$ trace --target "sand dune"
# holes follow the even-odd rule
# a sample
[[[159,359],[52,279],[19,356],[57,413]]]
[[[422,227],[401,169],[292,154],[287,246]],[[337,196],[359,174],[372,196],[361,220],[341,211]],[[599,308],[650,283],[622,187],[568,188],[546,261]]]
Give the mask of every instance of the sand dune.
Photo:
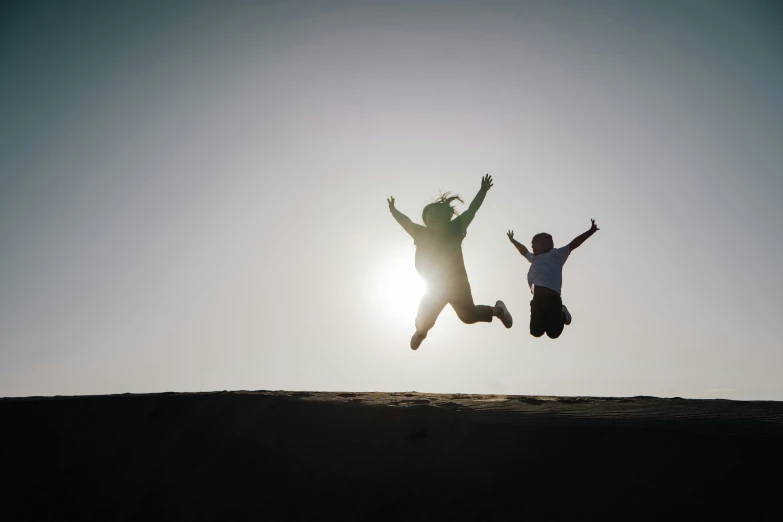
[[[783,403],[637,398],[530,397],[390,393],[222,392],[215,393],[0,399],[0,428],[2,520],[509,520],[783,520]]]

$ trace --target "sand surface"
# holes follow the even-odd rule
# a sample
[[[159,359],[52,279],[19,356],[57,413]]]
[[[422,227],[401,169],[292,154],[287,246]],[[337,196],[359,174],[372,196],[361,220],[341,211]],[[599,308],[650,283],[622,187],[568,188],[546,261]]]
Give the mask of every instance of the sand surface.
[[[213,393],[0,399],[0,489],[3,499],[0,520],[472,520],[783,520],[783,403],[638,398],[537,397],[398,393],[217,392]]]

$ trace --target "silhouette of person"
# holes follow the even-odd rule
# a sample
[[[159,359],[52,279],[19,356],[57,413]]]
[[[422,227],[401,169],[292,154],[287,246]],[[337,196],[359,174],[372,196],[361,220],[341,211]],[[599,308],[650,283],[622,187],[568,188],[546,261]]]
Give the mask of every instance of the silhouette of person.
[[[459,196],[450,196],[448,192],[422,210],[424,226],[413,223],[409,218],[396,209],[394,197],[387,199],[390,211],[395,219],[413,239],[416,246],[415,267],[427,285],[427,290],[420,303],[415,323],[416,329],[410,341],[411,349],[417,350],[434,324],[446,304],[450,304],[462,322],[469,324],[480,322],[491,322],[493,317],[498,317],[506,328],[511,328],[513,323],[511,315],[502,301],[497,301],[495,306],[475,305],[463,258],[462,245],[467,229],[484,200],[487,193],[493,185],[492,178],[488,174],[482,178],[480,190],[465,212],[452,219],[458,213],[451,204],[454,200],[463,202]]]
[[[533,252],[529,251],[526,247],[514,239],[514,233],[512,229],[507,232],[508,238],[517,249],[531,264],[527,277],[533,298],[530,304],[531,308],[530,333],[535,337],[541,337],[546,333],[548,337],[554,339],[560,337],[565,325],[571,324],[572,317],[566,306],[562,304],[561,292],[562,280],[562,269],[571,252],[577,248],[598,230],[594,219],[590,229],[577,237],[564,247],[555,248],[552,236],[546,232],[537,234],[533,238],[531,244]]]

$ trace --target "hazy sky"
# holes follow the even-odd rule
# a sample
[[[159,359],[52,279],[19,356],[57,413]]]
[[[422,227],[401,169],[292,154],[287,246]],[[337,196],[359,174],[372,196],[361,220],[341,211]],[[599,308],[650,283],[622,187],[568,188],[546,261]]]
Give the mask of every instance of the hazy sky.
[[[774,1],[352,2],[335,0],[306,2],[20,2],[0,9],[0,396],[249,389],[400,391],[613,396],[642,395],[783,400],[783,276],[783,10]],[[487,171],[496,180],[463,245],[476,303],[491,304],[503,298],[516,320],[512,330],[493,324],[462,325],[448,306],[418,353],[408,347],[417,305],[412,241],[388,213],[386,198],[395,195],[398,208],[418,222],[424,205],[448,189],[472,199]],[[572,255],[565,267],[563,294],[574,320],[557,341],[529,336],[528,264],[505,238],[510,227],[526,245],[535,232],[549,231],[559,247],[589,227],[593,217],[602,230]]]

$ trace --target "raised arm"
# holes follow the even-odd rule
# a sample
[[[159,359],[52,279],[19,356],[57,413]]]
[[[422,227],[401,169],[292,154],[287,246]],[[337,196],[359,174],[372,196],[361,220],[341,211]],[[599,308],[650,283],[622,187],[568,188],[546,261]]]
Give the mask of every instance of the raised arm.
[[[570,252],[579,247],[584,241],[590,237],[599,230],[595,222],[595,220],[591,219],[592,224],[590,229],[586,232],[576,237],[569,245]]]
[[[514,233],[511,229],[506,233],[510,241],[516,248],[523,257],[530,261],[529,254],[529,250],[525,246],[514,239]]]
[[[493,181],[490,175],[488,174],[482,177],[481,188],[470,204],[468,209],[457,218],[461,221],[463,231],[464,229],[465,231],[474,218],[476,213],[481,206],[489,189],[493,186]]]
[[[394,218],[405,230],[411,237],[415,238],[416,233],[419,229],[423,229],[423,226],[413,223],[412,220],[395,208],[395,198],[392,197],[387,199],[389,206],[389,210]]]

